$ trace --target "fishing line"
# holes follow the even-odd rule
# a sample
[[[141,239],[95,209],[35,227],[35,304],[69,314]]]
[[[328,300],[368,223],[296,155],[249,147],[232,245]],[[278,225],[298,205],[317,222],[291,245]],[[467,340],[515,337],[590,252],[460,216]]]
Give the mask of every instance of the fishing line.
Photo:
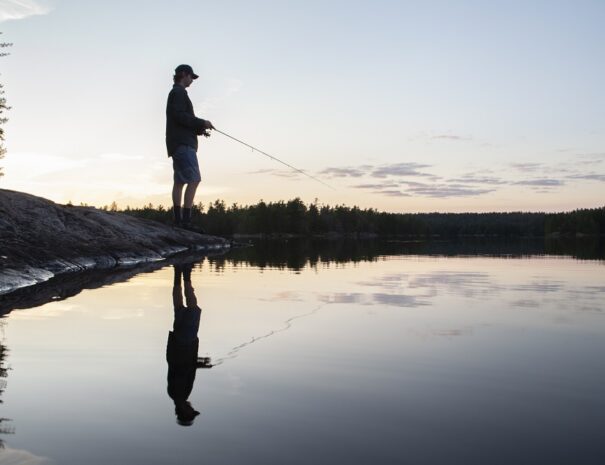
[[[266,334],[261,336],[255,336],[250,340],[232,348],[226,355],[218,359],[212,366],[218,366],[224,363],[224,361],[231,359],[236,358],[239,352],[243,349],[260,340],[265,339],[279,333],[286,331],[292,327],[292,322],[295,320],[310,316],[314,314],[326,304],[322,304],[311,311],[306,313],[289,318],[284,322],[285,326],[282,328],[277,330],[273,330]]]
[[[336,190],[334,187],[300,169],[297,168],[255,147],[232,136],[215,128],[213,130],[243,145],[259,153],[268,157],[273,160],[278,162],[288,167],[293,170],[302,174],[318,182],[331,189]]]

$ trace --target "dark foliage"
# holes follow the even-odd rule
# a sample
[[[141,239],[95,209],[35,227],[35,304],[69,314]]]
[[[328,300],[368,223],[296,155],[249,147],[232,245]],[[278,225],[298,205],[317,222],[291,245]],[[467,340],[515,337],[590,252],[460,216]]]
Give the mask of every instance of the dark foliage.
[[[4,141],[5,139],[4,134],[4,130],[2,126],[7,122],[7,118],[3,116],[4,112],[10,109],[7,105],[6,98],[5,100],[3,86],[4,85],[0,84],[0,159],[4,157],[5,152]],[[3,50],[13,45],[9,43],[0,43],[0,58],[9,54]],[[0,177],[3,175],[1,166],[0,168]]]
[[[261,201],[254,205],[242,206],[235,204],[227,207],[224,201],[217,200],[205,207],[201,204],[194,206],[193,219],[194,225],[202,227],[210,234],[221,235],[243,234],[313,236],[334,234],[343,235],[363,235],[452,238],[469,236],[494,237],[539,237],[547,235],[598,235],[605,234],[605,208],[576,210],[572,212],[551,214],[514,212],[508,213],[414,213],[389,213],[355,207],[318,205],[317,201],[308,205],[296,198],[288,201],[268,202]],[[125,213],[170,224],[172,220],[172,210],[150,204],[142,208],[126,208]],[[117,210],[117,206],[112,203],[111,210]]]

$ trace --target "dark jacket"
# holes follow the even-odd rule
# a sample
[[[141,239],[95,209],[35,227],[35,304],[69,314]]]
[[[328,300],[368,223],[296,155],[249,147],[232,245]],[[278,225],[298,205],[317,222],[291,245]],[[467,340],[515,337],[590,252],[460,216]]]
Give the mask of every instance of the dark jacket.
[[[166,143],[169,158],[174,153],[179,145],[187,145],[197,150],[198,146],[197,136],[202,134],[205,129],[208,129],[208,122],[195,116],[193,106],[185,88],[179,84],[175,84],[170,92],[168,96],[166,111]]]

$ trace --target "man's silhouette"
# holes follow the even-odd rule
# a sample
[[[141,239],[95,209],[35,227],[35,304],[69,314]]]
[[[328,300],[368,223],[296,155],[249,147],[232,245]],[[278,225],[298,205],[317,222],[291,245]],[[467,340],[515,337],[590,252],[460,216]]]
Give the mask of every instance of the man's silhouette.
[[[198,142],[198,135],[210,136],[208,130],[214,129],[211,122],[195,116],[192,103],[189,98],[186,90],[198,76],[189,65],[179,65],[175,70],[173,79],[174,85],[168,96],[166,111],[166,141],[168,156],[173,158],[174,181],[172,194],[174,213],[174,225],[188,229],[192,229],[191,222],[192,207],[196,191],[201,179],[197,156]],[[185,184],[186,186],[181,212],[181,202]]]
[[[197,335],[199,328],[201,313],[201,309],[197,304],[197,300],[191,282],[191,275],[192,265],[174,265],[173,303],[174,307],[174,317],[173,330],[169,332],[166,354],[168,365],[168,394],[174,402],[177,421],[180,425],[187,426],[193,424],[194,418],[200,413],[193,408],[188,400],[194,384],[197,368],[208,368],[212,366],[209,358],[197,358],[198,352],[199,340]],[[181,280],[184,286],[185,306],[183,302],[183,290],[181,286]]]

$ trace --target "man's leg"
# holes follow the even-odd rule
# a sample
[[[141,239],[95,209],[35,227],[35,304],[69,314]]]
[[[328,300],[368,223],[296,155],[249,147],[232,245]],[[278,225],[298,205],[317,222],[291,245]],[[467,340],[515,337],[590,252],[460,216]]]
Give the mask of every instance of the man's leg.
[[[195,195],[199,182],[194,182],[187,184],[184,197],[183,220],[183,224],[186,225],[190,224],[191,220],[191,208],[192,208]]]
[[[175,225],[180,225],[181,221],[181,205],[182,193],[184,184],[177,183],[175,182],[173,186],[172,195],[173,204],[174,222]]]
[[[187,187],[185,191],[184,202],[184,208],[191,208],[193,204],[194,199],[199,182],[194,182],[187,184]]]

